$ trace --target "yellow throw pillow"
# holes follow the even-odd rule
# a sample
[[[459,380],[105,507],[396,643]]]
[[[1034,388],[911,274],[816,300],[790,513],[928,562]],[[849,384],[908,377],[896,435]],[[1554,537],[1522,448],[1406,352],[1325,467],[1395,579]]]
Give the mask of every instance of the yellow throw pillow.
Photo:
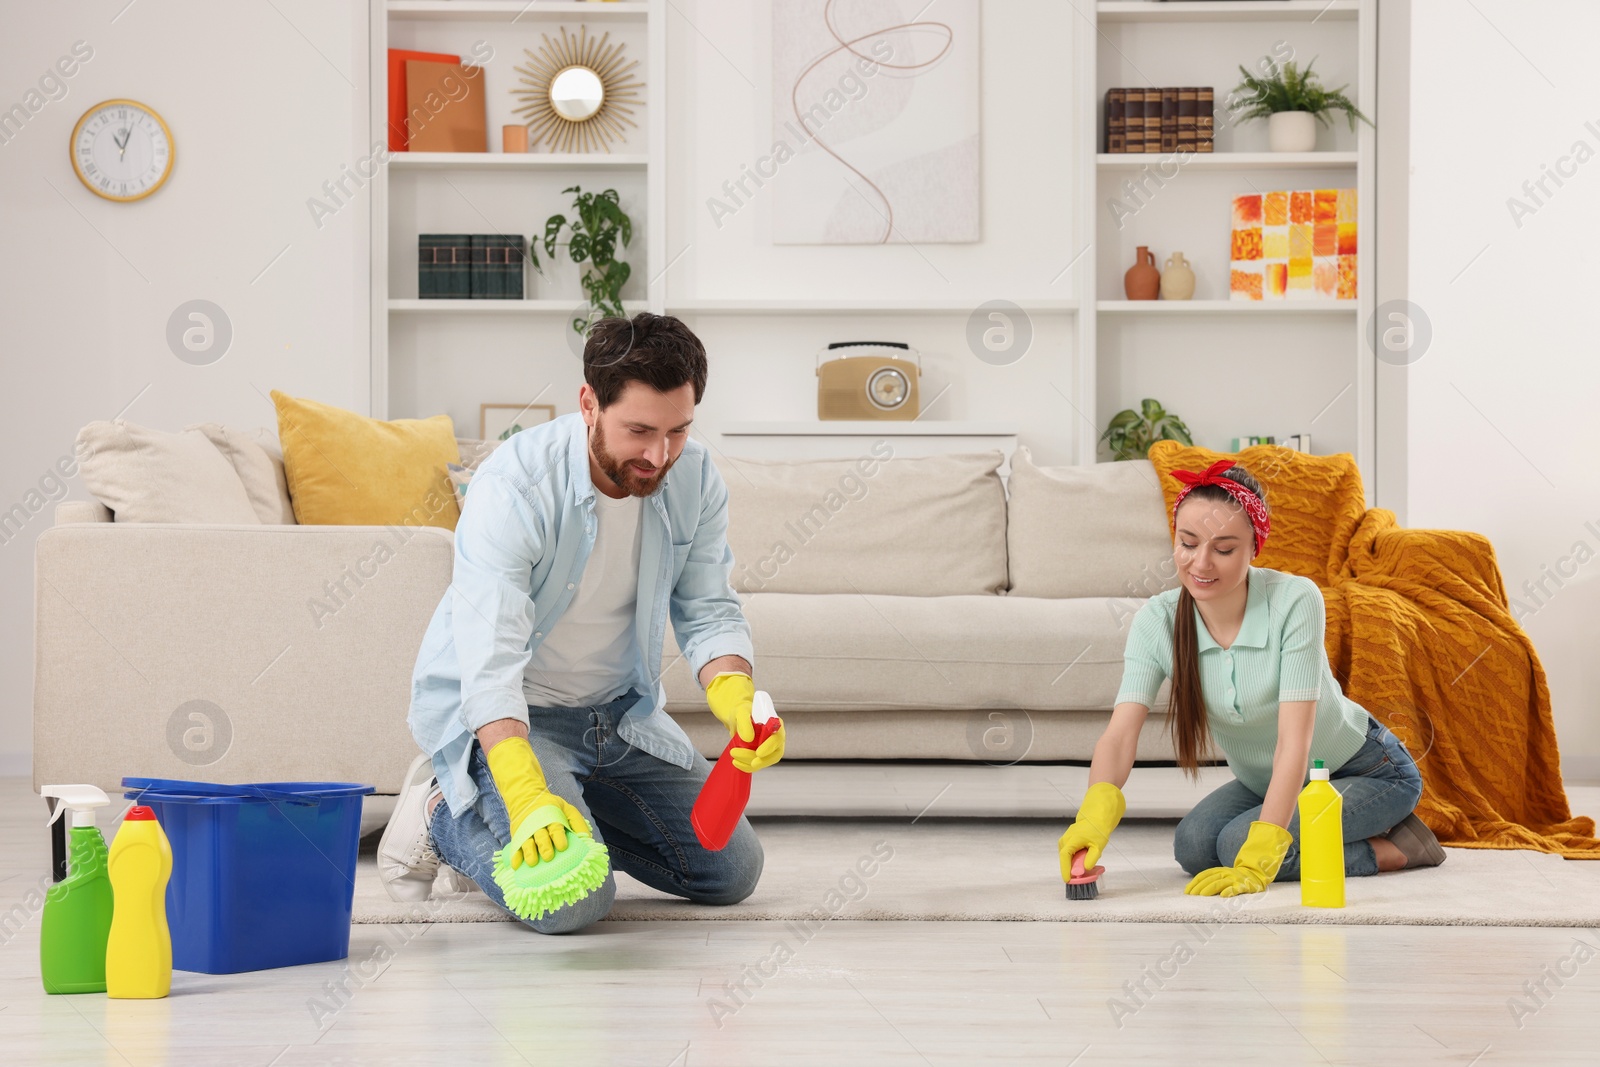
[[[446,474],[447,464],[461,460],[450,416],[382,421],[273,390],[287,483],[296,521],[301,524],[369,525],[431,525],[453,530],[459,518],[459,506]]]

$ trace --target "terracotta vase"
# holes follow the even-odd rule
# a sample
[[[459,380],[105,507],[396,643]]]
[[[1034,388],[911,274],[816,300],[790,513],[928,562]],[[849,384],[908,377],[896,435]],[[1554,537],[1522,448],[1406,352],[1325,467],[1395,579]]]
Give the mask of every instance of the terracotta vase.
[[[1192,298],[1195,288],[1195,275],[1182,252],[1174,252],[1167,260],[1160,281],[1160,298],[1166,300],[1188,300]]]
[[[1124,280],[1126,298],[1130,300],[1156,300],[1159,293],[1161,278],[1154,255],[1150,252],[1147,246],[1138,246],[1136,253],[1136,264],[1126,272]]]

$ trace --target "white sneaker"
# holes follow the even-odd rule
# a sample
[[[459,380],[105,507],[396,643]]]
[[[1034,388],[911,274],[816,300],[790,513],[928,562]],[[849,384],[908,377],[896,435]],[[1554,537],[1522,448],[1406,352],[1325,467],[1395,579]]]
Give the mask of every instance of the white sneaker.
[[[380,877],[389,896],[395,901],[405,903],[421,902],[429,898],[442,860],[431,842],[426,807],[429,796],[437,789],[429,754],[421,754],[413,761],[407,772],[393,812],[378,845],[377,860]]]

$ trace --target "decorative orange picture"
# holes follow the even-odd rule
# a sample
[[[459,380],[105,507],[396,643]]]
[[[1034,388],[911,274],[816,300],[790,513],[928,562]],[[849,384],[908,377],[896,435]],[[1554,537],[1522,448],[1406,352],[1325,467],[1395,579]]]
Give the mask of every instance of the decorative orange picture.
[[[1236,197],[1233,201],[1230,258],[1230,298],[1236,300],[1352,300],[1356,298],[1357,244],[1356,191],[1350,188],[1259,193]]]

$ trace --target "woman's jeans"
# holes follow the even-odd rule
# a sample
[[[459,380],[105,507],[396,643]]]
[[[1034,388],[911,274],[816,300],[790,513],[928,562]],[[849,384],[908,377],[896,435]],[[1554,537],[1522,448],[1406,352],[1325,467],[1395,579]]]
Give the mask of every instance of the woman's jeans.
[[[1346,875],[1367,876],[1378,873],[1376,858],[1368,839],[1385,833],[1413,811],[1422,793],[1422,776],[1400,739],[1369,715],[1367,740],[1345,765],[1330,774],[1330,782],[1341,795]],[[1251,822],[1259,820],[1263,798],[1235,779],[1207,796],[1177,825],[1173,850],[1178,863],[1191,875],[1217,866],[1231,866],[1248,835]],[[1294,839],[1275,881],[1299,881],[1298,813],[1297,809],[1287,827]]]
[[[630,745],[617,734],[617,722],[639,695],[632,692],[605,705],[583,708],[529,707],[529,741],[553,793],[577,807],[609,853],[611,865],[653,888],[703,904],[725,905],[741,901],[753,891],[763,868],[764,852],[748,820],[743,817],[723,850],[711,852],[700,846],[690,823],[690,811],[709,773],[709,765],[699,758],[687,771]],[[474,880],[495,903],[505,909],[504,895],[493,877],[494,854],[510,840],[509,818],[480,747],[474,742],[469,765],[480,794],[472,807],[455,817],[443,802],[436,808],[431,824],[432,839],[444,862]],[[542,933],[560,933],[576,931],[608,915],[615,896],[615,878],[609,872],[603,886],[582,899],[524,923]]]

